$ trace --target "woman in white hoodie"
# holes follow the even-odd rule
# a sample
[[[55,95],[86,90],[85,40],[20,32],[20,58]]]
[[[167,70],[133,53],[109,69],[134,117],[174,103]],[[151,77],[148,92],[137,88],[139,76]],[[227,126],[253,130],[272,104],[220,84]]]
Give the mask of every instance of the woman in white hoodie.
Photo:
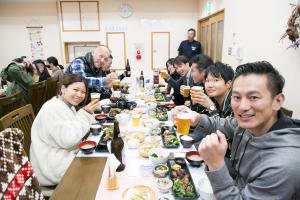
[[[97,103],[92,102],[76,112],[75,107],[86,99],[88,92],[88,88],[85,79],[78,75],[65,75],[61,83],[60,94],[45,103],[34,120],[31,131],[31,139],[30,158],[34,170],[39,181],[42,186],[50,186],[58,184],[75,156],[75,152],[79,143],[83,137],[89,130],[90,126],[95,120],[92,114],[96,110]]]

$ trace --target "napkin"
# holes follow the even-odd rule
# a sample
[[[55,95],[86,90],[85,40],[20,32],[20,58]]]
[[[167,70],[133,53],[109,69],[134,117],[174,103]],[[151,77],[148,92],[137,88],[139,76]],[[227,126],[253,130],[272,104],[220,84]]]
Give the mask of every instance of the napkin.
[[[109,174],[109,178],[113,178],[115,176],[116,172],[116,171],[118,167],[121,163],[120,162],[116,157],[114,154],[110,154],[108,158]]]

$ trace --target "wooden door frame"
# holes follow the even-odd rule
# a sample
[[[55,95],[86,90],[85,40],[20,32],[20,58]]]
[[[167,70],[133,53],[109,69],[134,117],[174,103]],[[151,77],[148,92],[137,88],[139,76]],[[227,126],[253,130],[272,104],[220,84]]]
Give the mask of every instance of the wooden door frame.
[[[223,27],[222,44],[221,43],[222,47],[221,49],[223,49],[224,35],[224,29],[225,13],[225,9],[222,9],[210,15],[202,18],[198,20],[198,28],[197,26],[198,33],[197,37],[198,41],[201,41],[201,28],[202,24],[209,22],[209,26],[207,39],[208,45],[207,55],[209,56],[215,61],[216,61],[217,47],[217,22],[218,22],[220,18],[223,19]],[[214,38],[216,39],[214,49],[214,57],[211,57],[210,52],[211,48],[211,24],[214,23],[216,24],[215,26],[216,26]],[[221,51],[220,60],[222,60],[222,53]],[[204,53],[204,48],[203,51]],[[217,17],[219,18],[216,18]]]

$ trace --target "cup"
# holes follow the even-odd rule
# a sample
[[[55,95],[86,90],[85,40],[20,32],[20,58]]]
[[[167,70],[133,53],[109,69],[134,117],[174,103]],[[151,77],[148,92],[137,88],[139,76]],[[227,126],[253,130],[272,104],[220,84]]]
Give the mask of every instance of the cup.
[[[100,93],[90,93],[91,101],[95,100],[97,100],[95,99],[100,100]]]
[[[202,86],[194,86],[190,89],[194,92],[195,92],[199,93],[202,92],[203,94],[204,90]]]
[[[135,114],[133,115],[132,116],[133,126],[139,126],[140,116],[141,115]]]
[[[113,91],[112,92],[112,97],[120,98],[121,94],[121,91],[117,90],[118,91],[115,90]]]
[[[121,80],[117,79],[113,81],[113,90],[116,91],[120,91],[120,81]]]
[[[161,79],[162,78],[164,79],[168,78],[169,74],[168,76],[168,73],[164,72],[160,72]]]
[[[188,97],[190,92],[190,86],[184,86],[183,89],[183,95],[184,97]]]
[[[191,124],[191,116],[192,118],[191,114],[182,112],[179,112],[177,115],[176,121],[177,123],[177,133],[181,135],[188,135],[189,133],[190,126]]]

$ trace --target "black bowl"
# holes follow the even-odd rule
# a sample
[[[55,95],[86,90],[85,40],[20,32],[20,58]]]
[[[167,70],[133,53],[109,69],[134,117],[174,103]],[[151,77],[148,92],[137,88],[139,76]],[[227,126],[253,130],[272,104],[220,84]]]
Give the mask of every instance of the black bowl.
[[[95,123],[93,124],[92,124],[90,128],[90,133],[91,131],[92,135],[99,135],[102,129],[102,126],[100,124],[96,123]]]
[[[91,154],[94,150],[95,149],[97,144],[95,143],[97,142],[91,141],[84,141],[79,144],[79,148],[81,149],[83,153],[87,154]]]
[[[109,105],[102,105],[101,108],[104,113],[109,113],[111,109],[111,106]]]
[[[185,159],[183,158],[175,158],[174,160],[176,164],[181,165],[186,165]]]
[[[200,167],[201,165],[204,161],[200,156],[198,152],[199,151],[190,151],[186,153],[186,159],[189,163],[191,166],[196,167]]]
[[[182,135],[181,137],[180,135],[180,141],[181,143],[184,148],[189,148],[193,145],[194,141],[195,140],[191,137],[186,135]],[[187,137],[191,139],[183,139]]]
[[[106,115],[108,114],[97,114],[99,115],[95,115],[95,119],[100,123],[104,123],[108,116]]]

